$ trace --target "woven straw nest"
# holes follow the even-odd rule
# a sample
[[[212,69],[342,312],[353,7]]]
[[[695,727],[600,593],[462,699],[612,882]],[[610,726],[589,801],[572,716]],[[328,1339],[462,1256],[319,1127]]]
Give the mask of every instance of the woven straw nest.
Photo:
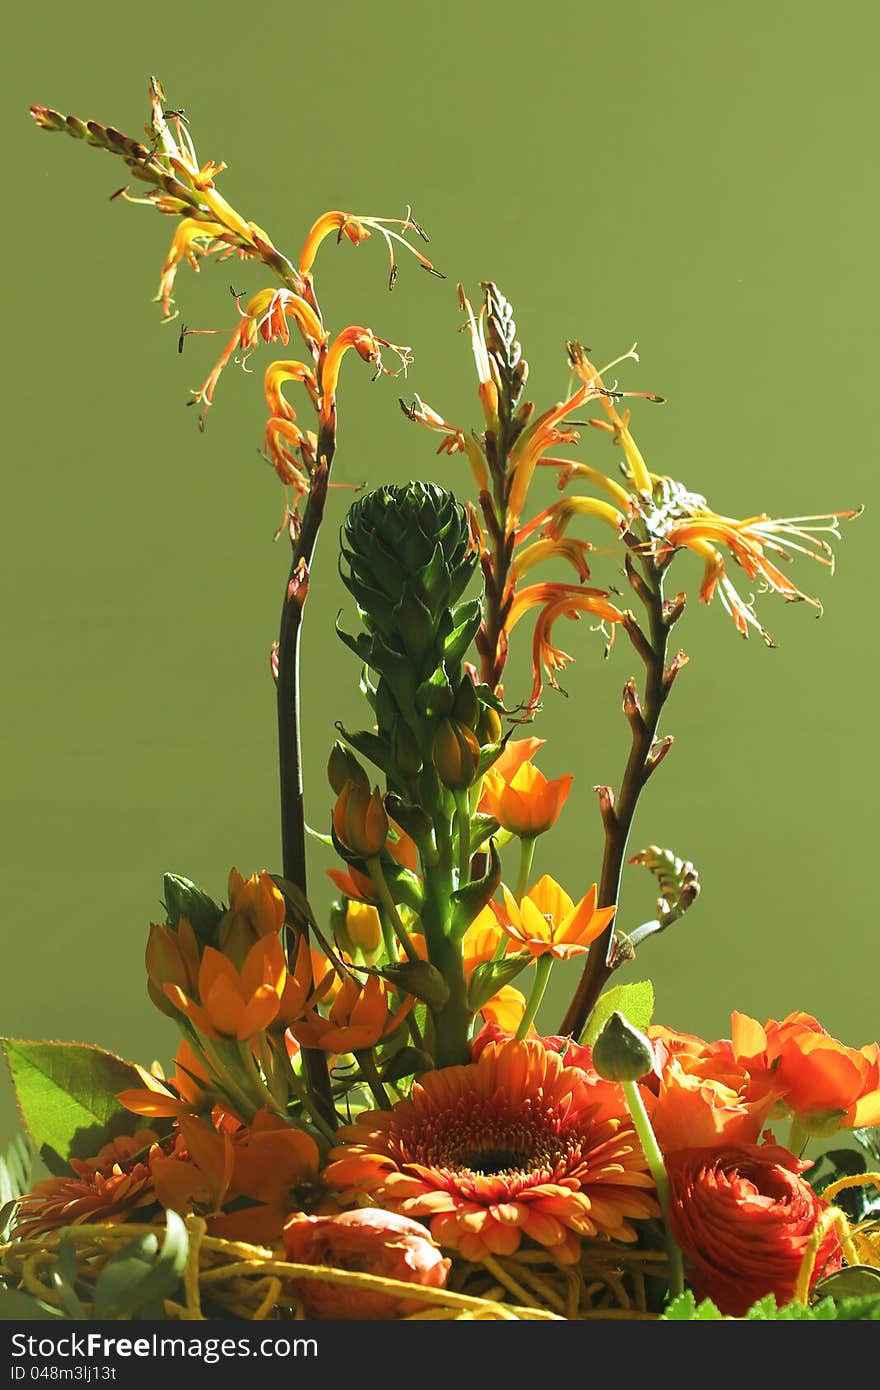
[[[164,1300],[168,1319],[239,1318],[249,1320],[297,1320],[306,1317],[296,1284],[304,1278],[416,1299],[423,1306],[407,1320],[530,1320],[653,1319],[658,1315],[648,1311],[647,1284],[654,1277],[664,1278],[666,1257],[662,1252],[640,1251],[606,1241],[584,1241],[579,1264],[561,1267],[542,1250],[523,1250],[510,1257],[490,1257],[478,1264],[455,1261],[447,1289],[429,1288],[356,1271],[288,1262],[264,1247],[210,1236],[201,1217],[186,1217],[189,1247],[183,1282],[183,1301]],[[150,1224],[76,1225],[57,1232],[0,1247],[0,1270],[8,1283],[52,1306],[63,1309],[52,1275],[62,1239],[74,1247],[77,1257],[78,1283],[87,1313],[89,1293],[108,1260],[136,1238],[161,1229]]]

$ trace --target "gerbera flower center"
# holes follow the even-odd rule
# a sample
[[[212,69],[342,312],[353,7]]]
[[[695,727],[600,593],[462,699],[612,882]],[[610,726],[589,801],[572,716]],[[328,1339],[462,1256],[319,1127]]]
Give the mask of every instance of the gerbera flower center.
[[[485,1175],[499,1175],[529,1168],[532,1156],[521,1149],[492,1147],[480,1150],[464,1151],[458,1157],[457,1165],[473,1172]]]

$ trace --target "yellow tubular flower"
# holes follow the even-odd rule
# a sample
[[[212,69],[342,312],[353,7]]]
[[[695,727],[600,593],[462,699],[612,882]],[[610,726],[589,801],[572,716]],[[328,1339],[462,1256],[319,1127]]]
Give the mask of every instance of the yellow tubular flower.
[[[585,556],[593,548],[588,542],[572,538],[560,540],[546,538],[532,544],[515,556],[510,571],[511,579],[516,583],[538,565],[556,559],[560,559],[572,565],[581,580],[590,578],[590,572]]]

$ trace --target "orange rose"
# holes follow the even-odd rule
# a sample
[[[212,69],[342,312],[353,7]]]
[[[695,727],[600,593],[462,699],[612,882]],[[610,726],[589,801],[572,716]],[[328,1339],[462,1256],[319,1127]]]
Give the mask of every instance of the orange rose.
[[[293,1262],[328,1266],[385,1277],[434,1288],[444,1288],[451,1262],[445,1258],[425,1227],[414,1220],[378,1209],[364,1208],[333,1216],[294,1215],[283,1229],[287,1258]],[[300,1279],[296,1285],[309,1317],[352,1320],[393,1319],[421,1310],[425,1304],[393,1293],[385,1293],[314,1279]]]
[[[698,1296],[711,1298],[723,1314],[741,1318],[756,1300],[773,1293],[779,1306],[791,1301],[805,1248],[826,1205],[799,1175],[806,1166],[785,1149],[774,1145],[739,1145],[716,1149],[694,1148],[678,1150],[666,1158],[671,1189],[670,1224],[690,1268],[688,1279]],[[819,1249],[812,1281],[839,1268],[841,1261],[836,1234],[829,1232]]]

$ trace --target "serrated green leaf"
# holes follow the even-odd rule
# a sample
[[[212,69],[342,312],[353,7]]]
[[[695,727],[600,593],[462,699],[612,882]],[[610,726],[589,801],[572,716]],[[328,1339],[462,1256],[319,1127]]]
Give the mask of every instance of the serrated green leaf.
[[[614,1012],[620,1012],[635,1028],[644,1029],[650,1024],[654,1009],[654,990],[651,981],[646,980],[616,986],[604,992],[598,999],[582,1039],[586,1045],[593,1045],[605,1024]]]
[[[698,1305],[692,1291],[688,1289],[668,1304],[662,1315],[662,1320],[683,1320],[688,1321],[701,1320],[723,1320],[723,1316],[715,1304],[709,1299],[704,1300]]]
[[[132,1242],[116,1254],[104,1267],[95,1286],[92,1316],[96,1319],[118,1319],[124,1317],[163,1317],[163,1300],[174,1294],[180,1284],[186,1264],[188,1249],[188,1236],[183,1220],[172,1210],[166,1213],[166,1233],[160,1250],[156,1234],[148,1234]]]
[[[66,1165],[71,1158],[88,1158],[113,1137],[134,1133],[143,1123],[141,1118],[124,1109],[115,1098],[119,1091],[139,1088],[143,1082],[134,1066],[114,1054],[87,1044],[1,1039],[25,1126],[33,1143],[50,1168]]]

